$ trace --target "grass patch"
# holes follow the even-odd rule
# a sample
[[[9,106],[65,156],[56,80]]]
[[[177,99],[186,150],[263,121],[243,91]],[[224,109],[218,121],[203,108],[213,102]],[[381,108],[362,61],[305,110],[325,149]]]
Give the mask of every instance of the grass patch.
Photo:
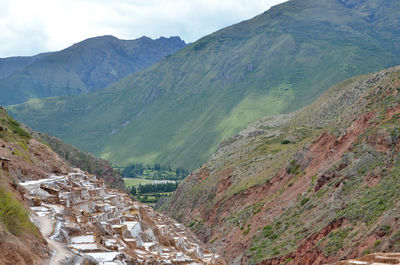
[[[32,222],[30,221],[28,213],[20,202],[14,198],[13,194],[5,191],[5,189],[0,187],[0,221],[3,223],[6,230],[15,235],[18,236],[22,234],[27,231],[31,232],[38,237],[40,237],[39,232]]]
[[[8,117],[8,124],[9,128],[12,132],[16,134],[20,137],[30,139],[31,137],[31,135],[26,131],[20,127],[20,123],[16,121],[10,117]]]
[[[374,243],[374,247],[376,247],[380,245],[381,244],[381,240],[376,240]]]
[[[274,233],[274,230],[272,226],[270,225],[266,225],[268,226],[263,227],[262,234],[265,238],[267,238],[271,240],[275,240],[278,236],[278,235]]]
[[[300,165],[296,163],[296,161],[295,160],[291,160],[287,168],[286,169],[287,173],[290,174],[296,175],[300,173]]]

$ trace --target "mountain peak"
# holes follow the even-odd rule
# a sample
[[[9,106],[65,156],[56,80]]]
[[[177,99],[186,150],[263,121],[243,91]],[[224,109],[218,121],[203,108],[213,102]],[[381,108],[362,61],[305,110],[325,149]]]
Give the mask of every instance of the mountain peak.
[[[103,36],[99,36],[91,37],[81,41],[74,44],[72,45],[78,45],[82,43],[92,42],[97,41],[106,41],[115,40],[119,40],[118,38],[112,35],[101,35]]]

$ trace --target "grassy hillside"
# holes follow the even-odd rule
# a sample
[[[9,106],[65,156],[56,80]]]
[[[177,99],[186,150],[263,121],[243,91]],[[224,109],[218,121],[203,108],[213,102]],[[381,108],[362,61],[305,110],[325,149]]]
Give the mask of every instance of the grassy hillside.
[[[200,238],[228,260],[232,264],[307,264],[311,265],[331,263],[344,258],[353,258],[372,252],[400,252],[400,195],[398,191],[400,182],[400,66],[376,73],[353,78],[331,88],[312,104],[294,113],[264,118],[251,125],[237,135],[226,140],[207,162],[181,182],[175,194],[162,210],[191,228]]]
[[[25,102],[30,99],[64,95],[74,95],[104,88],[130,74],[141,70],[158,61],[162,58],[182,48],[186,45],[179,37],[161,38],[155,40],[145,37],[134,40],[121,40],[111,36],[103,36],[85,40],[61,51],[52,53],[39,55],[41,57],[11,58],[0,59],[0,77],[5,77],[0,80],[1,105],[7,105]]]
[[[78,147],[110,160],[114,164],[123,166],[133,162],[157,163],[192,169],[204,162],[215,149],[221,140],[236,133],[250,123],[266,115],[289,112],[312,102],[324,91],[334,84],[355,75],[372,72],[400,63],[400,32],[399,28],[400,2],[384,0],[347,1],[329,0],[293,0],[277,6],[252,19],[232,26],[205,37],[141,72],[131,75],[106,89],[76,97],[65,97],[36,100],[9,108],[11,114],[37,130],[52,134]]]

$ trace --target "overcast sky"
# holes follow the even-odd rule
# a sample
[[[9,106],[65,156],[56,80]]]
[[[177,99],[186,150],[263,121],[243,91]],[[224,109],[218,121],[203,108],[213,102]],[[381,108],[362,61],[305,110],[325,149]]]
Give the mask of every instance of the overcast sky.
[[[145,35],[153,38],[175,36],[179,36],[187,42],[192,42],[219,29],[255,16],[263,12],[273,6],[286,0],[0,0],[0,57],[4,57],[20,55],[31,55],[46,51],[53,51],[62,49],[87,38],[102,35],[112,35],[124,39],[133,39]]]

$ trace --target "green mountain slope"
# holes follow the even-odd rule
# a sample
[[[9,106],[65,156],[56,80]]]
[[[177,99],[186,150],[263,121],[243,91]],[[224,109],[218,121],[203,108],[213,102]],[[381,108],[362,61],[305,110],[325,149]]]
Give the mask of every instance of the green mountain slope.
[[[29,58],[20,58],[18,62],[27,64],[21,69],[9,76],[9,70],[17,63],[15,58],[7,58],[0,60],[0,77],[5,76],[0,82],[0,92],[2,96],[0,100],[0,105],[7,105],[25,102],[30,99],[64,95],[73,95],[104,88],[130,74],[144,69],[164,57],[182,48],[187,44],[178,37],[162,38],[155,40],[145,37],[134,40],[121,40],[111,36],[103,36],[85,40],[61,51],[48,54],[30,63],[26,62]]]
[[[77,97],[65,97],[33,101],[8,108],[12,114],[35,129],[55,135],[72,144],[110,160],[115,164],[124,165],[133,162],[158,162],[162,164],[192,169],[204,162],[221,140],[236,133],[250,123],[266,115],[288,112],[310,103],[330,86],[351,76],[371,72],[400,63],[400,31],[399,26],[400,2],[383,0],[348,1],[328,0],[293,0],[277,6],[252,19],[232,26],[205,37],[141,72],[132,75],[105,89]]]
[[[342,259],[358,257],[370,252],[400,252],[400,146],[400,65],[377,73],[355,77],[331,88],[312,104],[290,114],[270,116],[256,122],[235,136],[223,141],[218,150],[198,169],[181,182],[173,197],[162,207],[163,211],[190,228],[206,243],[232,265],[241,264],[261,264],[265,265],[284,264],[292,265],[305,264],[310,265],[329,264]]]

